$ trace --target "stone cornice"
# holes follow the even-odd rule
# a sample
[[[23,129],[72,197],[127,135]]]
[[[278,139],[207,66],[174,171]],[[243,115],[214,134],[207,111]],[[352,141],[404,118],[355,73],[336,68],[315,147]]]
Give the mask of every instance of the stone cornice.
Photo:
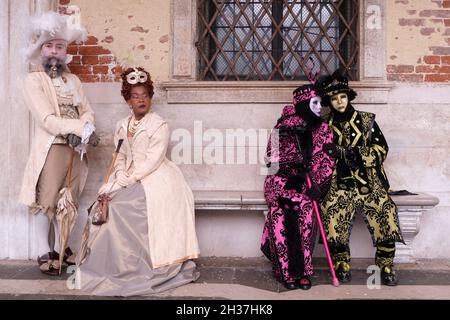
[[[238,81],[228,82],[206,81],[185,81],[179,80],[177,81],[162,82],[161,87],[167,91],[167,102],[170,104],[227,104],[232,103],[236,104],[255,103],[261,104],[290,103],[293,89],[307,82],[289,81],[276,82],[270,81]],[[355,82],[350,82],[350,86],[358,92],[358,96],[355,101],[355,104],[386,104],[388,101],[388,96],[389,92],[394,85],[390,82],[384,81],[359,81]]]

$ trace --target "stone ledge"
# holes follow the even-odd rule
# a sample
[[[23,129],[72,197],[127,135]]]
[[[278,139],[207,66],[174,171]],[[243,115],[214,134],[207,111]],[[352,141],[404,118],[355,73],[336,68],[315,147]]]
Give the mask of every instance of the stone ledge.
[[[194,191],[195,203],[196,209],[203,210],[257,210],[267,211],[267,206],[262,191],[233,191],[220,190],[216,191]],[[425,193],[419,193],[416,195],[407,195],[403,196],[397,195],[391,196],[398,207],[403,210],[427,210],[436,206],[439,202],[438,198]]]
[[[276,104],[291,103],[290,98],[294,89],[303,84],[308,83],[303,81],[196,81],[170,81],[161,83],[161,87],[167,91],[167,104],[237,104],[241,103]],[[355,104],[386,104],[388,101],[388,96],[390,91],[394,85],[390,82],[382,81],[358,81],[349,83],[358,93]]]

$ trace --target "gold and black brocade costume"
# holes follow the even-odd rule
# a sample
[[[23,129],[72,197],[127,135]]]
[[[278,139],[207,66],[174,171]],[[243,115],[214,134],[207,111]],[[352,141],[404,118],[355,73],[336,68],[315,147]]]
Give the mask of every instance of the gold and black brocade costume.
[[[356,212],[361,213],[371,234],[374,246],[389,242],[404,242],[400,231],[397,208],[388,193],[389,183],[382,165],[388,154],[388,145],[379,127],[375,121],[375,114],[358,111],[349,106],[354,112],[350,112],[348,118],[343,121],[337,121],[332,112],[327,116],[326,120],[333,130],[335,143],[344,147],[352,146],[357,152],[359,160],[357,166],[350,167],[347,162],[341,159],[337,159],[330,189],[321,205],[321,210],[323,217],[323,223],[327,236],[328,241],[332,247],[348,248],[340,254],[347,255],[342,260],[349,260],[350,253],[348,247],[351,232]]]

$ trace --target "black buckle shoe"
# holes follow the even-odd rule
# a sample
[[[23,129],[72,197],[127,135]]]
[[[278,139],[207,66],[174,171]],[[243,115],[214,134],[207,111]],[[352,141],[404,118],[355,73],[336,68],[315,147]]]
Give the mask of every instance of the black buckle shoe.
[[[303,290],[308,290],[312,287],[312,283],[309,277],[307,276],[302,276],[298,282],[298,287]]]
[[[340,261],[336,263],[335,268],[336,275],[340,283],[347,283],[351,281],[351,276],[350,265],[347,263],[343,261]]]
[[[299,288],[298,284],[295,282],[289,282],[283,281],[282,283],[285,288],[289,290],[294,290]]]
[[[389,286],[396,286],[398,283],[398,278],[395,272],[392,268],[393,267],[385,266],[381,269],[381,280],[384,285]]]

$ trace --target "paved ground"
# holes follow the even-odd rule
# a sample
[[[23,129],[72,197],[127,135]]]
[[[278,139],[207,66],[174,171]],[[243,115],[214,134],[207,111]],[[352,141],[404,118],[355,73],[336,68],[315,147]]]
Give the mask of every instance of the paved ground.
[[[450,261],[435,260],[431,261],[419,261],[413,264],[398,264],[397,268],[400,280],[400,285],[396,287],[390,287],[382,286],[377,289],[375,281],[369,280],[369,284],[376,287],[372,289],[367,286],[368,279],[373,273],[367,273],[367,267],[374,262],[368,259],[352,259],[352,282],[338,287],[332,287],[326,261],[323,259],[315,261],[316,275],[312,278],[313,286],[309,291],[296,290],[288,291],[279,283],[273,279],[268,261],[263,258],[201,258],[196,261],[201,277],[194,283],[155,295],[127,298],[133,300],[137,299],[156,300],[166,299],[175,300],[211,300],[215,299],[246,300],[301,300],[318,299],[322,300],[351,299],[450,299]],[[37,299],[48,300],[59,299],[63,300],[124,299],[116,297],[95,297],[84,294],[77,290],[70,290],[67,286],[67,280],[70,275],[66,273],[60,277],[50,277],[40,273],[35,261],[0,261],[0,299],[26,299],[33,300]]]

